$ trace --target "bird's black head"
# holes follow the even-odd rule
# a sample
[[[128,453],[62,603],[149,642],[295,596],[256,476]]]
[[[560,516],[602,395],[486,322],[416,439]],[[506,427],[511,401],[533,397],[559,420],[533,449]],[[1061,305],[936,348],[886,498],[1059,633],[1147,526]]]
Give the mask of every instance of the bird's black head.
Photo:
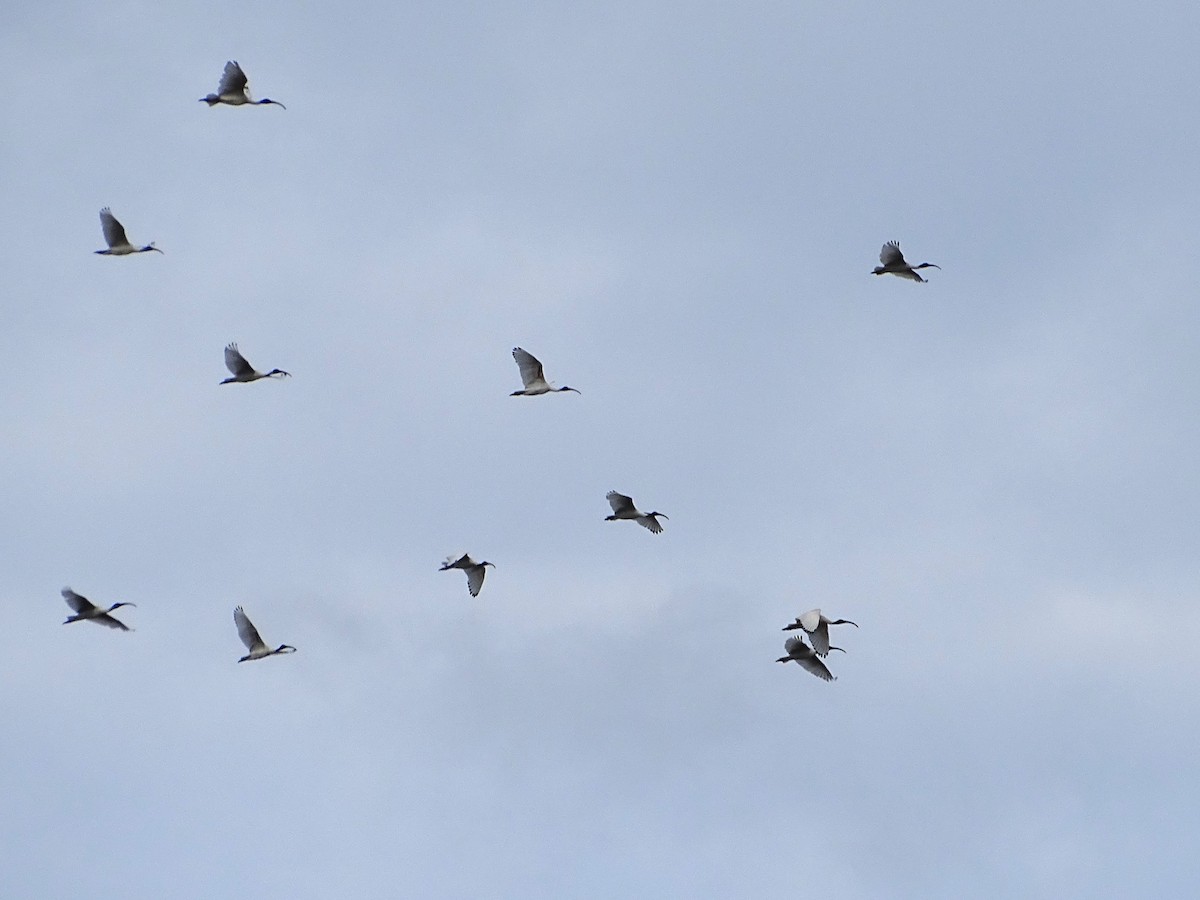
[[[150,252],[148,251],[159,252],[160,254],[164,253],[152,243],[142,248],[142,252]]]
[[[258,101],[259,105],[269,104],[278,105],[285,109],[287,108],[280,102],[265,98]]]
[[[282,644],[276,649],[275,653],[279,654],[283,654],[292,653],[296,652],[296,648],[289,645]]]
[[[561,392],[569,391],[574,392],[578,394],[581,393],[576,389],[566,386],[564,386],[557,389]]]

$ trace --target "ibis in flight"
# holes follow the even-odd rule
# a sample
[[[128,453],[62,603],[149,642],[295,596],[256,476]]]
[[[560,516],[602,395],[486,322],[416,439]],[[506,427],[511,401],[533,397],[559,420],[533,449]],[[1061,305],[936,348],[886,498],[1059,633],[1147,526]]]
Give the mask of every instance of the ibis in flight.
[[[283,644],[274,649],[269,649],[262,639],[258,631],[246,615],[242,607],[238,606],[234,611],[234,619],[239,636],[249,652],[238,660],[239,663],[251,660],[258,660],[271,655],[295,653],[297,648]]]
[[[631,497],[619,493],[615,491],[610,491],[605,495],[612,509],[612,515],[606,516],[604,521],[611,521],[624,519],[634,520],[655,534],[661,533],[663,529],[657,518],[669,519],[667,515],[657,512],[643,513],[637,509]]]
[[[795,661],[803,668],[812,674],[826,681],[831,681],[835,679],[823,662],[807,644],[798,635],[786,639],[784,647],[786,655],[777,659],[778,663],[785,663],[789,661]]]
[[[247,76],[236,61],[227,61],[216,94],[208,94],[199,102],[206,102],[211,107],[218,104],[224,104],[233,106],[273,104],[286,108],[282,103],[269,99],[253,100],[249,97]]]
[[[510,396],[534,396],[552,392],[561,392],[570,391],[581,393],[575,389],[567,386],[559,387],[554,387],[545,379],[542,363],[531,354],[518,346],[511,351],[520,371],[520,375],[524,385],[524,390],[511,392]]]
[[[245,358],[239,351],[236,343],[231,343],[226,346],[224,353],[226,365],[233,377],[225,379],[219,384],[238,382],[252,382],[260,379],[272,377],[290,377],[290,373],[277,368],[265,373],[257,371]]]
[[[113,215],[109,207],[104,207],[99,213],[104,237],[108,245],[106,249],[94,251],[96,254],[103,255],[121,256],[150,251],[164,253],[152,243],[139,248],[130,244],[123,226]]]
[[[781,630],[791,630],[802,629],[808,634],[815,652],[822,657],[827,656],[830,650],[828,629],[830,625],[849,624],[858,627],[856,623],[845,619],[832,620],[825,616],[820,609],[813,609],[796,618],[795,622],[786,626]]]
[[[123,606],[136,606],[136,604],[125,602],[118,602],[106,609],[98,607],[86,598],[67,587],[63,587],[61,594],[69,606],[74,610],[75,614],[67,618],[63,624],[79,621],[90,620],[107,627],[129,632],[130,628],[110,615],[116,609]]]
[[[925,278],[914,270],[929,267],[940,268],[937,264],[925,262],[915,266],[909,264],[904,258],[899,245],[897,241],[891,241],[882,246],[880,257],[881,266],[875,267],[872,274],[878,275],[891,273],[900,277],[920,282],[926,282]]]
[[[473,598],[478,596],[484,581],[487,566],[495,567],[493,563],[485,561],[476,563],[469,554],[464,554],[456,560],[454,556],[448,557],[438,571],[445,571],[456,568],[461,569],[466,573],[469,592]]]

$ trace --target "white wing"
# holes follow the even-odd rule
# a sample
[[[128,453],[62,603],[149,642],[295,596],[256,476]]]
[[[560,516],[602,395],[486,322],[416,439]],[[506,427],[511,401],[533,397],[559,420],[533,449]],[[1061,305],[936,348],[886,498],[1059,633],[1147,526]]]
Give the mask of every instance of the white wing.
[[[63,597],[76,614],[83,614],[88,611],[95,609],[95,606],[86,598],[76,593],[68,587],[64,587],[60,592]]]
[[[486,566],[477,565],[466,570],[467,574],[468,586],[471,596],[476,597],[479,595],[486,573]]]
[[[802,638],[798,636],[791,636],[785,642],[785,651],[791,658],[797,658],[797,654],[808,650],[807,646]]]
[[[131,629],[123,623],[106,613],[93,618],[90,620],[108,627],[125,631],[130,631]]]
[[[512,350],[512,354],[519,368],[521,377],[524,387],[528,389],[539,382],[544,382],[544,373],[542,364],[532,355],[518,346]]]
[[[106,207],[99,212],[104,237],[109,248],[129,244],[124,228],[112,214],[110,208]]]
[[[813,650],[821,657],[827,656],[830,650],[828,624],[823,618],[820,609],[815,609],[802,614],[798,620],[803,628],[809,635]]]
[[[658,522],[656,517],[646,515],[637,517],[636,521],[653,533],[657,534],[662,532],[663,528]]]
[[[635,508],[632,498],[614,491],[611,491],[606,494],[606,498],[609,502],[614,514],[619,515],[625,512],[633,511]]]
[[[248,650],[253,652],[257,648],[266,648],[258,632],[246,615],[242,607],[238,606],[234,611],[234,618],[239,636]]]
[[[810,639],[813,648],[817,655],[823,657],[827,656],[830,650],[828,624],[822,621],[815,629],[809,632]]]
[[[240,353],[236,343],[230,343],[225,349],[224,353],[226,366],[234,376],[243,376],[256,373],[254,369]]]
[[[821,609],[814,609],[804,613],[796,619],[797,621],[805,631],[812,632],[820,625]]]
[[[906,263],[900,249],[898,242],[891,241],[882,246],[880,257],[880,261],[886,268],[895,265],[906,265]]]
[[[248,79],[236,61],[227,61],[220,81],[218,95],[244,93],[248,83]]]
[[[833,681],[833,676],[821,660],[813,656],[809,656],[802,658],[797,658],[797,662],[807,671],[826,681]]]

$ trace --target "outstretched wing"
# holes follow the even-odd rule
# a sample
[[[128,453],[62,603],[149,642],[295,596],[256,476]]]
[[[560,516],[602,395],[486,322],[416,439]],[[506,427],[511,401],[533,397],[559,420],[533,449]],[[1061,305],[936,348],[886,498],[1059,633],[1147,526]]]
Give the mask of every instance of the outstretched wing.
[[[472,597],[477,597],[483,584],[487,568],[481,565],[477,565],[466,570],[469,591]]]
[[[522,381],[526,390],[539,381],[544,381],[544,373],[542,364],[531,354],[519,347],[518,347],[513,349],[512,354],[519,368]]]
[[[816,657],[812,656],[802,658],[798,658],[797,661],[803,668],[812,674],[826,681],[832,681],[834,677],[822,661]]]
[[[614,514],[619,515],[625,512],[631,511],[635,508],[632,498],[614,491],[611,491],[606,494],[606,498],[610,504]]]
[[[655,534],[661,533],[663,529],[655,516],[648,515],[644,515],[637,518],[637,522]]]
[[[131,629],[123,623],[106,613],[95,617],[92,621],[108,627],[124,631],[130,631]]]
[[[82,615],[95,609],[95,605],[91,603],[88,599],[76,593],[68,587],[64,587],[61,591],[61,594],[68,604],[76,614]]]
[[[880,261],[885,267],[889,267],[897,265],[907,265],[905,261],[898,242],[891,241],[883,245],[880,255]]]
[[[828,625],[822,620],[821,609],[813,609],[802,614],[797,620],[801,626],[809,635],[813,650],[821,657],[827,656],[830,651]]]
[[[122,224],[112,215],[110,208],[106,207],[101,209],[99,214],[106,243],[111,248],[117,246],[129,244]]]
[[[247,375],[254,374],[255,370],[240,353],[236,343],[231,343],[225,347],[224,353],[226,366],[232,374],[239,377]]]
[[[246,89],[248,81],[247,77],[236,61],[227,61],[219,84],[218,95],[244,93]]]
[[[240,638],[248,650],[252,651],[257,647],[265,646],[258,632],[246,615],[242,607],[238,606],[234,611],[234,619]]]
[[[799,636],[792,636],[787,639],[784,644],[785,651],[791,658],[796,658],[798,653],[802,653],[803,651],[808,649],[803,639]]]

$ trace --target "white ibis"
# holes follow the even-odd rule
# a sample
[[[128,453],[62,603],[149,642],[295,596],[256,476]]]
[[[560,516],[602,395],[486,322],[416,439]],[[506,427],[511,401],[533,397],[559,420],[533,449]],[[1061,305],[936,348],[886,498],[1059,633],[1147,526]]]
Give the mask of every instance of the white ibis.
[[[266,98],[255,101],[250,98],[248,90],[248,79],[238,63],[234,61],[227,61],[219,85],[217,94],[207,94],[200,102],[206,102],[211,107],[218,104],[224,104],[233,106],[274,104],[286,109],[283,104]]]
[[[99,213],[104,237],[108,245],[106,249],[94,251],[96,254],[103,255],[121,256],[144,252],[163,252],[152,243],[139,248],[131,245],[121,224],[113,215],[109,207],[104,207]]]
[[[881,266],[877,266],[871,274],[879,275],[891,273],[900,277],[920,282],[926,282],[924,278],[914,270],[929,267],[940,268],[937,264],[925,262],[915,266],[910,265],[904,258],[897,241],[891,241],[882,246],[880,257]]]
[[[107,627],[129,632],[130,628],[110,615],[116,609],[123,606],[136,606],[136,604],[125,602],[118,602],[106,609],[98,607],[92,603],[86,598],[76,593],[68,587],[63,587],[61,594],[69,606],[74,610],[75,614],[67,618],[63,624],[79,621],[90,620]]]
[[[575,389],[567,386],[559,387],[552,386],[545,378],[542,363],[531,354],[518,346],[512,350],[512,354],[518,366],[524,386],[523,390],[512,392],[509,396],[534,396],[552,392],[561,392],[570,391],[581,393]]]
[[[274,649],[269,649],[245,613],[242,607],[238,606],[234,611],[234,619],[239,636],[250,653],[238,660],[239,663],[251,660],[258,660],[271,655],[295,653],[297,648],[284,644]]]
[[[290,377],[290,373],[277,368],[265,373],[257,371],[245,358],[239,351],[236,343],[229,343],[224,351],[226,365],[233,377],[225,379],[219,384],[238,382],[246,383],[269,377]]]
[[[795,661],[803,668],[814,675],[826,681],[831,681],[836,679],[810,647],[798,636],[792,636],[785,641],[784,649],[787,655],[775,660],[780,663]]]
[[[448,557],[438,571],[445,571],[456,568],[464,570],[466,574],[469,592],[473,598],[478,596],[484,581],[487,566],[495,567],[493,563],[485,561],[476,563],[467,553],[456,559],[452,556]]]
[[[605,521],[624,520],[634,520],[655,534],[661,533],[663,529],[656,517],[670,519],[667,515],[657,512],[643,513],[637,509],[631,497],[619,493],[615,491],[610,491],[605,495],[613,511],[612,515],[606,516]]]
[[[819,656],[824,657],[828,655],[830,649],[828,629],[830,625],[850,624],[857,628],[857,624],[849,620],[840,619],[836,620],[829,619],[818,609],[813,609],[796,618],[795,622],[786,626],[781,630],[791,630],[802,629],[808,634],[814,649]]]

